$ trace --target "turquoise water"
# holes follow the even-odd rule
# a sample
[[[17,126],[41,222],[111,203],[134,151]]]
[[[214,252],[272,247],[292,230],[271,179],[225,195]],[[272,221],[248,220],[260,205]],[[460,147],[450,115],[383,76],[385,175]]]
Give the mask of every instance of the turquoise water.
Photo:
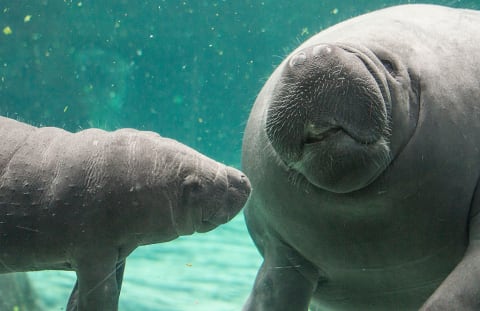
[[[10,1],[0,0],[0,114],[39,126],[57,126],[72,131],[93,127],[112,129],[127,127],[153,131],[178,140],[226,164],[239,167],[242,135],[249,111],[256,95],[275,66],[297,45],[321,29],[350,17],[387,6],[416,1],[284,1],[280,0],[258,1],[75,1]],[[169,243],[139,248],[128,259],[120,301],[120,310],[162,311],[217,310],[239,310],[249,291],[261,260],[246,231],[243,219],[240,215],[231,222],[210,233],[184,237]],[[28,274],[45,310],[63,310],[75,279],[74,273],[50,271]],[[480,8],[480,1],[424,1],[457,7]]]

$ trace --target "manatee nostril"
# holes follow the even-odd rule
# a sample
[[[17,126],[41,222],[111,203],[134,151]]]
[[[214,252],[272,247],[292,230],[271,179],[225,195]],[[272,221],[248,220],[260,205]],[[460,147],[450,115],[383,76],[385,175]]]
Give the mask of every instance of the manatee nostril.
[[[291,56],[288,64],[291,69],[297,68],[301,65],[305,65],[305,63],[314,58],[319,57],[332,57],[328,54],[332,54],[334,51],[334,49],[331,45],[325,44],[320,44],[315,46],[307,48]]]
[[[244,190],[243,188],[244,193],[248,195],[251,191],[251,184],[247,176],[243,174],[240,177],[240,179],[243,186],[244,184]]]
[[[246,175],[242,174],[240,177],[241,183],[249,183],[249,181]]]
[[[313,47],[312,51],[312,55],[317,56],[321,55],[322,54],[329,54],[332,52],[332,48],[329,45],[323,44],[319,45],[318,45],[314,47]]]
[[[242,184],[246,184],[247,180],[246,176],[242,174],[240,177],[240,183]]]
[[[289,63],[290,67],[293,67],[304,63],[306,59],[306,54],[303,52],[299,52],[291,58]]]
[[[236,199],[241,201],[247,199],[244,197],[249,195],[251,189],[251,185],[249,180],[247,176],[242,172],[234,168],[227,167],[227,183],[228,187],[229,195],[233,195]],[[242,202],[242,206],[243,204],[245,202]]]

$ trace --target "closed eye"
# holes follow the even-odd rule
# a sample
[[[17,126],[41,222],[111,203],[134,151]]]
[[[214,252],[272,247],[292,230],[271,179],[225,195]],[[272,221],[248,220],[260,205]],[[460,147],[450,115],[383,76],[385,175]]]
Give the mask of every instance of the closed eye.
[[[383,59],[381,59],[381,61],[386,70],[392,75],[396,75],[396,70],[394,65],[391,61]]]

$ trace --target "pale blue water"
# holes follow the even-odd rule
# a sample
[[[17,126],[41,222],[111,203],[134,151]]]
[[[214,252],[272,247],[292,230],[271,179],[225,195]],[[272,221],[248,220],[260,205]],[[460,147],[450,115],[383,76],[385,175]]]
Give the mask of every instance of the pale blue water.
[[[73,131],[93,126],[108,129],[128,127],[155,131],[191,146],[211,157],[230,165],[239,166],[243,128],[256,95],[275,66],[299,43],[323,28],[353,16],[387,6],[418,1],[292,1],[276,0],[254,1],[171,1],[167,0],[147,1],[108,0],[20,1],[0,1],[0,114],[38,125],[58,126]],[[128,258],[120,301],[120,310],[153,311],[222,311],[239,310],[248,295],[261,260],[246,231],[243,216],[239,215],[231,222],[210,233],[184,237],[169,243],[139,248]],[[44,310],[63,310],[75,280],[74,273],[49,271],[29,274]],[[457,7],[480,8],[479,0],[459,1],[423,1]]]

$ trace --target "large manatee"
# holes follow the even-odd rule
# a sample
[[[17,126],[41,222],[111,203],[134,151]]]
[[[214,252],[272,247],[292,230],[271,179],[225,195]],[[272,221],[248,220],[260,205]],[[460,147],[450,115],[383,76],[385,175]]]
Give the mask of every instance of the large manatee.
[[[480,310],[480,193],[477,185],[480,173],[480,12],[429,5],[406,5],[384,9],[351,19],[320,32],[302,44],[285,59],[273,73],[258,96],[246,127],[243,149],[243,167],[254,189],[245,211],[247,226],[264,259],[244,311],[288,311],[317,310]]]
[[[174,140],[161,137],[155,133],[125,129],[109,132],[96,129],[85,130],[75,134],[53,127],[38,128],[0,116],[0,273],[52,269],[75,270],[78,280],[68,304],[68,310],[93,311],[113,311],[117,308],[126,257],[138,246],[169,241],[181,235],[189,235],[195,232],[206,232],[232,219],[242,208],[250,193],[250,182],[240,171],[217,162]]]

